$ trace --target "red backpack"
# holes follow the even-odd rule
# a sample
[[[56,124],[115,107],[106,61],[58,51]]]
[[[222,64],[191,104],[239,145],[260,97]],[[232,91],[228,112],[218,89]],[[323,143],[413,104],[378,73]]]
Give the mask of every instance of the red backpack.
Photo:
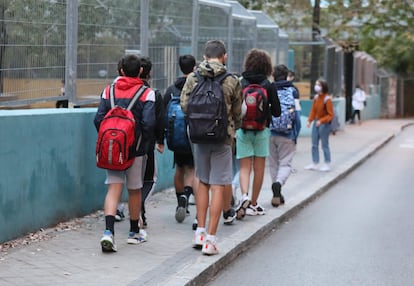
[[[126,109],[115,105],[114,84],[110,86],[109,96],[110,95],[111,108],[102,121],[99,128],[98,137],[96,144],[96,157],[97,167],[110,170],[126,170],[133,164],[135,157],[133,153],[135,145],[135,133],[136,123],[133,114],[130,110],[145,91],[146,88],[143,84],[134,95]],[[138,142],[136,146],[138,147],[140,142]]]
[[[242,92],[243,96],[243,102],[246,106],[246,113],[242,121],[242,130],[255,130],[259,131],[265,129],[267,120],[268,112],[268,99],[267,90],[260,84],[249,84],[245,87],[244,87]]]

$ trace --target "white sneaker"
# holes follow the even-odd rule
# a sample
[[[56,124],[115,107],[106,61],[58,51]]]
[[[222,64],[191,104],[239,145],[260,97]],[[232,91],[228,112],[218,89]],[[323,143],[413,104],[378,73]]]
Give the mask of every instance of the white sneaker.
[[[141,229],[140,229],[139,233],[131,232],[130,232],[128,237],[127,239],[127,243],[130,244],[140,244],[147,241],[148,237],[148,236],[145,230]]]
[[[316,170],[318,169],[318,165],[313,163],[311,164],[310,164],[304,167],[304,169],[309,170]]]
[[[117,250],[115,243],[114,237],[111,231],[107,230],[106,229],[100,241],[102,252],[116,252]]]
[[[250,216],[260,215],[264,215],[265,213],[265,212],[264,208],[257,203],[256,206],[253,206],[251,203],[246,210],[246,214]]]
[[[202,254],[207,255],[214,255],[218,254],[218,250],[217,246],[215,242],[212,242],[208,240],[206,240],[202,247]]]
[[[193,241],[193,248],[197,248],[198,249],[202,248],[202,246],[203,246],[206,234],[203,232],[199,233],[195,233],[195,235]]]
[[[328,165],[330,164],[324,164],[318,169],[323,172],[327,172],[331,170],[330,166]]]

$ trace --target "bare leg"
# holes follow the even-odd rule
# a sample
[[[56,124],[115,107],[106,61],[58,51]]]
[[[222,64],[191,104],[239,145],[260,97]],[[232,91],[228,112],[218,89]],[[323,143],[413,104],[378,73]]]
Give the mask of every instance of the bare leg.
[[[211,235],[215,235],[217,231],[218,225],[220,218],[221,213],[223,206],[223,198],[224,188],[226,188],[222,185],[212,185],[211,188],[212,192],[212,196],[210,204],[210,213],[208,230],[208,234]]]
[[[254,157],[254,163],[253,161],[254,169],[253,189],[251,201],[253,205],[257,205],[257,200],[259,196],[261,189],[263,181],[264,175],[265,161],[265,157]]]

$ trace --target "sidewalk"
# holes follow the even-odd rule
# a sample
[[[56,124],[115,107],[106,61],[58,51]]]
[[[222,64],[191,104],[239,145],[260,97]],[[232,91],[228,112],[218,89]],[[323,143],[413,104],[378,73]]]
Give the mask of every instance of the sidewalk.
[[[266,215],[257,217],[248,217],[229,226],[220,224],[218,231],[218,239],[219,255],[209,257],[201,255],[200,251],[192,248],[193,231],[192,226],[195,213],[195,206],[190,206],[191,215],[181,224],[177,223],[174,218],[176,203],[175,193],[170,189],[156,194],[147,200],[147,212],[149,241],[140,245],[126,245],[126,239],[129,228],[129,219],[115,224],[118,253],[102,253],[99,243],[104,227],[104,219],[102,211],[67,223],[67,231],[60,228],[47,229],[42,233],[44,239],[27,245],[10,249],[5,253],[0,252],[0,285],[6,286],[29,285],[203,285],[208,279],[276,227],[342,178],[391,139],[407,124],[414,124],[414,120],[369,120],[360,125],[346,125],[345,129],[330,137],[332,160],[332,172],[324,173],[304,170],[303,167],[311,162],[310,147],[310,137],[299,137],[298,148],[293,164],[297,171],[293,173],[283,188],[286,204],[278,208],[273,208],[270,203],[272,195],[269,175],[267,171],[259,201],[266,210]]]

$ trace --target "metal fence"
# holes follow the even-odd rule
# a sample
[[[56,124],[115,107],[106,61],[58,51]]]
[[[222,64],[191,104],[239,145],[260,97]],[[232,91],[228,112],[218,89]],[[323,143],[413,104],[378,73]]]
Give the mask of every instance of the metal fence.
[[[0,0],[0,106],[19,106],[48,101],[52,106],[57,99],[67,99],[74,105],[80,105],[98,101],[100,92],[117,74],[117,62],[125,53],[134,53],[149,56],[153,63],[151,86],[163,90],[172,83],[179,74],[178,55],[189,53],[201,61],[205,41],[212,39],[222,39],[228,48],[228,69],[238,73],[242,71],[244,57],[248,50],[254,47],[265,49],[271,54],[274,64],[287,63],[289,42],[287,37],[267,15],[259,11],[248,11],[235,1],[195,0],[174,0],[170,1],[154,0],[126,0],[120,1],[97,0]],[[63,97],[59,97],[63,80],[66,93]]]

